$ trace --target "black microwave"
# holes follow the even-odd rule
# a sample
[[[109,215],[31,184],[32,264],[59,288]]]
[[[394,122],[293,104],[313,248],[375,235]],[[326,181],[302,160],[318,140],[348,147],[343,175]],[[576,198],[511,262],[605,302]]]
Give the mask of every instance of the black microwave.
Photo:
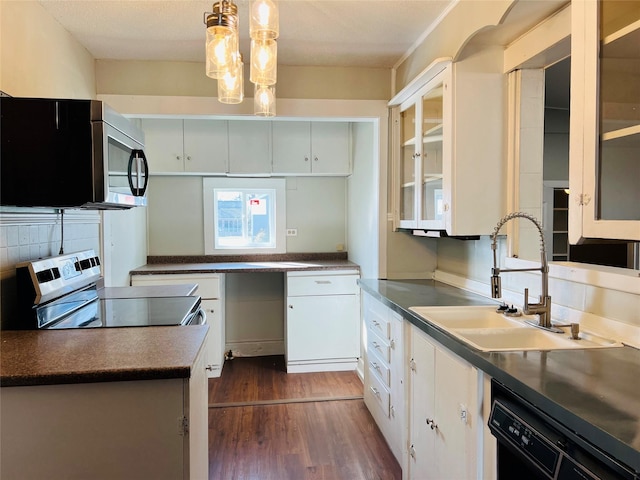
[[[144,134],[133,122],[116,112],[103,102],[94,100],[1,97],[0,102],[0,159],[1,171],[0,206],[102,209],[121,209],[146,205],[146,192],[149,176],[148,164],[144,152]]]

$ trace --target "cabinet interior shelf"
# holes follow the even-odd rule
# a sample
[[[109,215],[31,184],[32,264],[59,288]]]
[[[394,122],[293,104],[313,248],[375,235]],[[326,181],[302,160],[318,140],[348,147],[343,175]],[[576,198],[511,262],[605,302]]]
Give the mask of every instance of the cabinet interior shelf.
[[[628,40],[629,40],[630,44],[637,45],[640,41],[640,19],[635,21],[604,37],[603,42],[602,40],[603,45],[610,45],[618,40],[628,36],[630,36]]]
[[[415,146],[416,143],[415,138],[416,137],[414,137],[405,141],[402,145],[404,147],[411,146]]]
[[[629,142],[629,146],[640,144],[640,137],[635,136],[640,134],[640,125],[632,126],[608,132],[602,134],[601,139],[603,141],[608,141],[621,139],[625,139],[625,143]]]
[[[423,180],[424,183],[427,183],[434,182],[442,180],[443,176],[442,174],[425,174]]]
[[[443,129],[442,119],[437,119],[440,123],[436,125],[424,132],[423,137],[429,137],[433,136],[437,134],[442,135],[442,127]],[[433,123],[434,122],[430,121],[429,123]]]
[[[413,188],[415,186],[415,182],[407,182],[402,184],[402,188]]]

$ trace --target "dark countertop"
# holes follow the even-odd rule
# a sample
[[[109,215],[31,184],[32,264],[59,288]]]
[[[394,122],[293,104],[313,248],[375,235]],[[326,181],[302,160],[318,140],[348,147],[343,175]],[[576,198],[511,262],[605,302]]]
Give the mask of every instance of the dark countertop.
[[[203,345],[209,326],[186,326],[108,328],[60,330],[0,331],[0,348],[3,356],[0,365],[0,382],[2,387],[78,383],[179,378],[189,378],[196,358]]]
[[[508,352],[493,353],[476,351],[408,310],[411,306],[444,305],[459,306],[497,304],[493,300],[431,280],[374,280],[364,279],[359,282],[362,289],[385,304],[449,349],[535,405],[602,450],[640,472],[640,350],[629,347],[602,349]]]
[[[273,260],[269,261],[248,261],[226,262],[186,263],[178,262],[174,263],[150,264],[132,270],[130,275],[186,274],[231,273],[276,272],[303,271],[359,269],[358,265],[347,260],[326,260],[292,261]]]

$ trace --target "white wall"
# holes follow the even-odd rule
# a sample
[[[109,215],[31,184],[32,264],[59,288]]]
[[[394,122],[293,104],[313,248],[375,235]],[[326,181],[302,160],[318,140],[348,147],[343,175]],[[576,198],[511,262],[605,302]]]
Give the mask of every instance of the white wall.
[[[380,159],[374,147],[378,144],[377,137],[378,124],[372,122],[354,123],[352,131],[353,157],[353,174],[348,180],[348,198],[347,209],[349,213],[348,220],[349,252],[350,260],[359,264],[362,278],[378,278],[379,267],[378,256],[380,245],[379,225],[380,197],[379,167]]]
[[[287,252],[335,252],[338,245],[344,245],[344,249],[348,250],[346,234],[346,179],[342,177],[293,177],[286,179],[287,228],[295,228],[299,231],[297,237],[287,237]],[[149,203],[148,207],[149,221],[149,255],[204,255],[203,205],[202,176],[152,176],[149,183]]]
[[[83,98],[87,99],[96,97],[96,83],[93,57],[36,1],[28,0],[1,0],[0,6],[0,89],[11,96],[21,96],[67,98]]]

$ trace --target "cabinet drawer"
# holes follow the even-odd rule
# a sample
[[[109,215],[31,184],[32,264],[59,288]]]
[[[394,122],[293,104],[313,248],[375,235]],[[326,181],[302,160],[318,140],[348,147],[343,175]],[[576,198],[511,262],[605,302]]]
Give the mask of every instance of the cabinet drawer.
[[[390,322],[387,315],[383,315],[378,309],[366,307],[365,314],[365,321],[368,329],[374,332],[382,338],[389,340],[390,338]]]
[[[370,330],[368,332],[369,334],[367,340],[367,352],[374,352],[379,358],[389,365],[391,356],[391,350],[389,344],[382,339]]]
[[[131,282],[133,286],[156,285],[198,284],[198,288],[195,293],[204,299],[213,299],[220,298],[220,277],[207,275],[195,274],[190,275],[178,274],[164,274],[160,275],[131,275]]]
[[[385,417],[390,418],[390,393],[384,385],[376,375],[369,375],[369,384],[367,393],[375,402],[381,409],[385,416]]]
[[[287,274],[287,296],[349,295],[353,295],[357,294],[359,290],[357,284],[358,275],[318,275],[302,276]]]
[[[389,364],[383,361],[373,350],[368,353],[368,367],[371,375],[376,375],[389,389],[391,386],[391,374]]]

